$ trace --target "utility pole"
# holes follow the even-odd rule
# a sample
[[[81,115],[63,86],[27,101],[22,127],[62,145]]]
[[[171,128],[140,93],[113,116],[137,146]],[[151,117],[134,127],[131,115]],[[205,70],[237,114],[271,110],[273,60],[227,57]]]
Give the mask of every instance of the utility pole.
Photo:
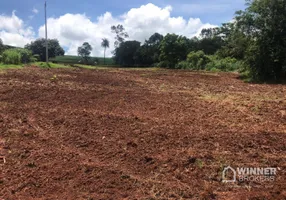
[[[48,43],[47,28],[47,10],[46,12],[47,5],[45,0],[45,32],[46,42],[45,40],[46,48],[46,63],[48,67],[49,58],[48,60]]]

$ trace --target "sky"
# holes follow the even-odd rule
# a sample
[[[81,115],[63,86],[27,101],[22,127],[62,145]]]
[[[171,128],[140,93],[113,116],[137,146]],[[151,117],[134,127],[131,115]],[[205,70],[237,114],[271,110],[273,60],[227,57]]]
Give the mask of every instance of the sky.
[[[67,55],[77,55],[77,48],[85,42],[89,42],[93,48],[92,56],[103,56],[103,50],[101,44],[102,38],[107,38],[110,42],[110,47],[107,52],[107,56],[111,56],[114,48],[114,35],[109,28],[113,25],[122,24],[130,36],[128,40],[137,40],[143,43],[147,39],[155,32],[165,35],[168,33],[173,33],[186,36],[190,38],[199,34],[203,28],[215,27],[223,23],[231,21],[233,19],[235,11],[240,10],[245,8],[245,0],[150,0],[52,0],[47,0],[48,36],[51,40],[55,38],[59,40],[60,44],[65,50]],[[34,40],[45,36],[44,22],[44,0],[10,0],[8,1],[0,0],[0,36],[4,44],[22,47]]]

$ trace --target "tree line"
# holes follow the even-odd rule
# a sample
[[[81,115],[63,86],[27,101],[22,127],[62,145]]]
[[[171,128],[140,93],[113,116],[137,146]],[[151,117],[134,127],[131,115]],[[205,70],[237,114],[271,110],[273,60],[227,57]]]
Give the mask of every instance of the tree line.
[[[127,39],[129,36],[122,25],[112,26],[111,31],[115,36],[113,58],[116,64],[123,66],[154,66],[167,68],[220,71],[238,71],[244,76],[255,81],[267,81],[271,80],[280,81],[286,79],[286,0],[246,0],[247,9],[236,11],[234,21],[227,23],[223,23],[220,27],[203,29],[198,37],[188,38],[182,35],[168,34],[164,36],[158,33],[155,33],[142,43],[135,40],[131,41]],[[19,62],[26,62],[33,59],[41,61],[45,61],[45,39],[39,39],[26,45],[23,50],[16,49],[12,50],[4,50],[2,41],[0,39],[0,53],[4,51],[2,54],[2,61],[12,61],[11,56]],[[78,47],[78,54],[82,59],[83,63],[90,64],[91,61],[90,56],[92,49],[91,45],[87,41],[82,46]],[[64,55],[64,50],[59,44],[57,39],[48,40],[49,48],[49,57]],[[109,39],[103,38],[101,45],[104,49],[104,65],[105,63],[105,55],[106,49],[110,47]]]
[[[154,66],[170,68],[189,69],[202,70],[239,71],[245,76],[254,81],[280,81],[286,79],[286,0],[246,0],[247,9],[235,12],[235,19],[231,22],[222,24],[220,27],[203,29],[199,37],[187,38],[187,37],[174,34],[168,34],[164,37],[157,33],[154,34],[142,44],[137,41],[124,41],[128,36],[121,25],[113,28],[116,34],[116,44],[114,52],[114,59],[117,64],[128,66]]]

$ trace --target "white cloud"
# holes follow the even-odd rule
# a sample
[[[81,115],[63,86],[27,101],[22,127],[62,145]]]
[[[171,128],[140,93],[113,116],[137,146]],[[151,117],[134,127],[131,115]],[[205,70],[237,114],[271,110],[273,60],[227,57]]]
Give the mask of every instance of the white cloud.
[[[2,29],[12,32],[14,32],[20,29],[23,25],[23,21],[16,16],[15,13],[17,11],[13,11],[12,14],[12,16],[0,15],[0,29]]]
[[[89,42],[93,47],[92,55],[97,56],[103,56],[103,49],[101,45],[102,38],[108,38],[110,41],[110,48],[107,52],[107,56],[111,56],[111,52],[114,48],[113,46],[115,34],[111,33],[110,27],[113,25],[122,24],[126,29],[130,37],[129,40],[137,40],[142,42],[150,37],[153,33],[157,32],[164,35],[168,33],[174,33],[187,36],[189,38],[199,34],[202,28],[213,27],[215,26],[208,23],[204,23],[198,18],[192,18],[186,19],[182,17],[171,17],[172,8],[170,5],[163,8],[157,6],[150,3],[137,8],[133,8],[120,16],[114,17],[109,11],[99,17],[94,21],[84,14],[66,14],[56,18],[48,18],[48,34],[49,38],[57,38],[62,46],[64,46],[67,50],[66,54],[76,55],[78,46],[82,45],[83,42]],[[35,34],[32,27],[28,27],[23,20],[16,16],[15,11],[13,11],[11,16],[4,15],[0,15],[0,36],[5,44],[23,47],[26,44],[35,39]],[[43,24],[38,31],[38,37],[45,37],[45,28]],[[33,9],[33,13],[37,13],[36,9]]]
[[[60,42],[60,44],[67,48],[66,54],[70,54],[77,55],[77,47],[87,40],[93,47],[92,55],[99,56],[103,56],[103,49],[100,44],[102,38],[108,38],[110,41],[111,47],[106,54],[110,56],[113,48],[114,36],[111,32],[110,27],[113,25],[122,24],[126,29],[130,37],[129,39],[136,40],[142,42],[156,32],[164,35],[168,33],[174,33],[187,36],[188,37],[192,37],[198,34],[202,28],[213,27],[215,26],[207,23],[205,24],[198,18],[185,19],[182,17],[171,17],[172,7],[169,6],[162,8],[150,3],[137,8],[133,8],[119,17],[113,17],[111,13],[107,12],[103,15],[98,17],[96,21],[93,21],[84,14],[66,14],[57,18],[48,18],[48,32],[49,38],[57,38]],[[44,38],[44,25],[39,28],[39,36]]]
[[[15,13],[15,11],[13,11],[11,16],[4,15],[0,15],[0,37],[3,41],[4,44],[22,47],[26,44],[34,40],[34,35],[35,35],[32,27],[28,27],[24,24],[23,20],[17,17]]]
[[[38,14],[39,11],[35,8],[33,8],[32,11],[34,14]]]

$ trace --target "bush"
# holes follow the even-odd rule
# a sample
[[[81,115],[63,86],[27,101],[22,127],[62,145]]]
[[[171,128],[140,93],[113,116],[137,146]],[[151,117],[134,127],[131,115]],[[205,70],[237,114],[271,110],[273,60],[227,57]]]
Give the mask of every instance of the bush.
[[[182,61],[178,63],[175,67],[177,69],[190,69],[190,65],[189,62],[185,61]]]
[[[216,55],[205,55],[203,51],[193,51],[189,53],[187,57],[187,61],[183,61],[179,62],[176,66],[177,69],[186,69],[201,70],[214,71],[212,72],[223,71],[239,71],[244,70],[245,67],[243,62],[231,57],[221,58]]]
[[[20,53],[21,57],[21,63],[28,63],[35,60],[33,60],[32,52],[26,49],[22,49],[18,48],[14,50],[17,51]]]
[[[2,61],[5,64],[13,64],[17,65],[23,63],[28,63],[32,61],[34,61],[33,58],[31,51],[25,49],[15,48],[14,49],[10,49],[6,50],[3,52]]]
[[[38,54],[34,54],[33,57],[33,62],[41,61],[40,60],[40,55]]]
[[[174,66],[171,62],[167,61],[162,61],[158,63],[157,62],[156,67],[165,68],[173,68]]]
[[[220,70],[214,67],[213,67],[208,71],[215,72],[219,72]]]
[[[216,56],[209,56],[210,61],[211,60],[206,66],[206,70],[212,70],[214,68],[220,71],[235,71],[239,70],[242,66],[242,62],[237,60],[237,59],[229,57],[223,58],[219,58]]]
[[[188,69],[200,70],[204,70],[207,64],[211,61],[207,55],[205,55],[203,51],[192,51],[187,55],[187,59],[188,65],[186,63],[181,67],[188,67]]]
[[[5,50],[2,55],[3,56],[2,61],[5,64],[13,64],[17,65],[21,63],[21,54],[17,51],[14,50],[16,49],[7,49],[9,50]]]

